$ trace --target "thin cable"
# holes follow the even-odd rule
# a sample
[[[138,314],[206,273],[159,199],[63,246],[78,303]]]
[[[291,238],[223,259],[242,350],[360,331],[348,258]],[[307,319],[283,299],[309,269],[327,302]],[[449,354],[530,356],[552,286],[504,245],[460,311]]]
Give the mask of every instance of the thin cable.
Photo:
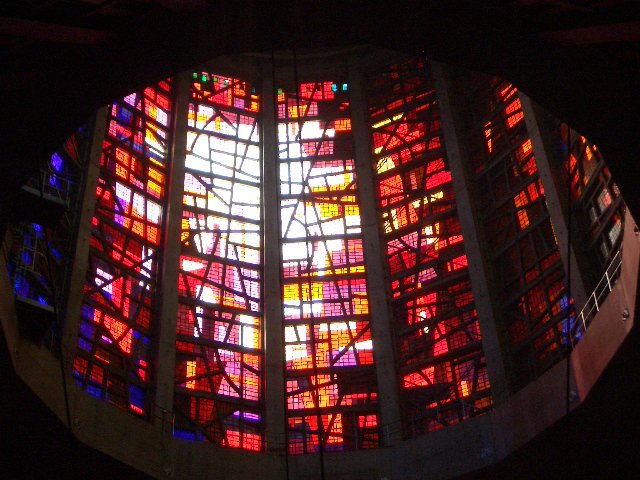
[[[51,288],[52,305],[56,324],[55,327],[55,334],[58,338],[58,342],[59,363],[62,382],[66,417],[68,429],[72,430],[70,410],[66,378],[66,374],[64,366],[63,350],[62,345],[62,324],[59,313],[57,289],[52,267],[52,258],[50,246],[51,244],[51,240],[50,235],[45,235],[46,246],[45,244],[48,275]]]
[[[568,311],[567,324],[567,342],[568,352],[566,362],[566,376],[565,415],[567,419],[567,428],[569,428],[568,420],[570,416],[570,412],[571,394],[570,390],[571,382],[571,355],[572,349],[571,326],[571,306],[572,302],[571,285],[571,268],[572,264],[571,257],[572,227],[572,208],[571,204],[572,198],[572,181],[571,154],[571,128],[565,123],[567,130],[567,185],[566,189],[567,199],[567,247],[567,291],[568,303],[567,307]]]
[[[316,409],[316,418],[318,434],[319,455],[321,480],[325,480],[324,449],[324,428],[318,395],[319,381],[318,374],[315,329],[313,308],[310,308],[310,315],[311,323],[309,326],[309,337],[311,345],[313,375],[315,378],[316,384],[312,390],[312,396]],[[297,52],[295,47],[292,47],[293,59],[294,78],[296,93],[295,97],[298,125],[297,139],[301,158],[303,149],[302,138],[302,130],[303,126],[302,117],[300,106],[301,86],[299,81],[298,70]],[[311,307],[313,302],[312,267],[312,257],[307,257],[307,277],[308,296]],[[309,249],[310,239],[308,226],[307,209],[307,201],[304,205],[305,235],[305,240],[307,248],[307,254],[309,254]],[[306,182],[308,188],[308,175]],[[313,251],[313,244],[311,248]]]

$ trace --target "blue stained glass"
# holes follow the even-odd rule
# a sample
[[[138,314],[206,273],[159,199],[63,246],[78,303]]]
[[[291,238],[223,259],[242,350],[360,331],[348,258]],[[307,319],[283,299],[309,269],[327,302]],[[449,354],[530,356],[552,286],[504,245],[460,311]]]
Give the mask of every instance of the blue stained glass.
[[[117,116],[116,118],[124,123],[130,123],[130,122],[132,118],[132,112],[122,107],[119,107],[117,112]]]
[[[184,440],[195,441],[196,439],[196,433],[191,431],[181,430],[177,429],[175,430],[174,431],[174,437]]]
[[[95,397],[100,399],[103,398],[103,390],[100,388],[95,386],[89,385],[87,385],[86,389],[89,394]]]
[[[82,304],[82,317],[88,319],[92,320],[94,317],[94,309],[92,306],[84,304],[83,306]]]
[[[51,158],[51,165],[55,172],[62,173],[64,162],[61,156],[60,156],[56,151]]]
[[[569,300],[567,295],[565,293],[560,299],[560,305],[562,309],[565,309],[569,307]]]
[[[80,332],[84,337],[89,338],[93,338],[95,330],[94,326],[87,322],[81,322],[80,327]]]
[[[245,411],[242,415],[245,421],[252,421],[259,422],[260,420],[260,415],[252,413],[246,412]]]
[[[30,265],[32,262],[32,257],[29,252],[25,251],[23,253],[22,259],[22,263],[26,265]]]
[[[134,385],[129,385],[129,397],[130,403],[140,408],[144,408],[144,403],[145,395],[143,390],[138,387]]]
[[[81,338],[79,338],[78,341],[78,347],[88,352],[92,351],[91,350],[91,343]]]

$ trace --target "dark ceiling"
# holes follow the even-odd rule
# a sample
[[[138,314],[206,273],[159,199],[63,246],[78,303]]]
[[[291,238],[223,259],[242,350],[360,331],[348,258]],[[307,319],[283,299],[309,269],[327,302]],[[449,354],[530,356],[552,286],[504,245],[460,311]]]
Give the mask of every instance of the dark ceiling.
[[[17,189],[92,111],[141,85],[209,60],[220,54],[370,44],[415,53],[505,77],[601,147],[631,209],[638,215],[640,206],[634,191],[640,160],[640,96],[636,93],[640,71],[640,5],[637,1],[524,0],[506,1],[484,0],[305,1],[111,0],[2,0],[0,9],[0,126],[3,162],[7,173],[0,195],[1,205],[10,205]]]

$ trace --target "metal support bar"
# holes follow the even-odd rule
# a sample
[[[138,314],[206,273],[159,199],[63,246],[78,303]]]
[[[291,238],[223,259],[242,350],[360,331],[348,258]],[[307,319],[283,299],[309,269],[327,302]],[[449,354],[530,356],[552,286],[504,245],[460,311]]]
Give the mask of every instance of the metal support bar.
[[[182,194],[184,187],[186,144],[190,86],[190,77],[186,72],[176,78],[175,87],[177,92],[173,114],[174,122],[173,142],[170,153],[170,182],[167,193],[168,199],[165,212],[164,247],[162,258],[159,327],[157,342],[157,353],[153,420],[157,427],[164,431],[169,431],[164,420],[168,412],[172,412],[175,380],[175,361],[176,321],[178,309],[177,287],[178,283],[179,262],[181,249],[180,237],[182,217]]]
[[[272,64],[263,66],[262,125],[262,144],[263,186],[262,190],[263,220],[263,250],[264,268],[263,287],[264,309],[263,332],[265,358],[264,363],[266,423],[266,449],[271,452],[282,452],[286,450],[285,411],[284,355],[284,341],[281,282],[280,273],[280,238],[278,156],[275,103]]]
[[[399,402],[398,381],[393,348],[394,341],[391,330],[391,315],[386,284],[386,277],[382,260],[384,256],[379,233],[379,221],[376,206],[373,172],[371,163],[368,124],[366,120],[366,104],[362,89],[362,79],[357,65],[352,62],[349,66],[349,75],[348,80],[351,104],[352,130],[355,147],[355,166],[358,182],[364,252],[371,317],[371,329],[376,367],[381,423],[385,429],[383,436],[386,446],[397,444],[401,439],[402,432]]]
[[[76,348],[80,323],[83,298],[83,290],[88,268],[90,241],[92,233],[92,224],[96,203],[96,190],[100,173],[100,165],[103,143],[106,132],[109,107],[104,106],[95,113],[93,132],[87,159],[84,190],[79,216],[78,233],[70,276],[69,289],[66,308],[66,317],[64,321],[64,330],[62,342],[62,353],[63,359],[67,351],[68,357],[65,361],[65,372],[70,373]]]
[[[497,317],[490,295],[489,275],[487,269],[489,252],[481,246],[479,232],[470,195],[472,180],[467,175],[465,164],[468,160],[468,155],[456,125],[461,125],[456,120],[457,110],[453,100],[450,96],[449,75],[447,67],[440,63],[430,62],[434,84],[436,89],[446,150],[458,207],[458,212],[469,268],[468,269],[482,336],[482,341],[492,393],[493,402],[497,405],[507,398],[509,391],[508,379],[497,324]]]

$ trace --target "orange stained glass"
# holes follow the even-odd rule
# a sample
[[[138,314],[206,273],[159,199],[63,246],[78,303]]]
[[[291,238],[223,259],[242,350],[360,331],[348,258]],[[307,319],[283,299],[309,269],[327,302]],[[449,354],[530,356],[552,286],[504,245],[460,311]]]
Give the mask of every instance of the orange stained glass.
[[[249,450],[261,450],[263,446],[262,352],[261,221],[261,165],[258,117],[260,99],[252,85],[242,79],[209,72],[194,72],[187,121],[187,142],[181,228],[181,254],[179,259],[176,377],[174,404],[179,413],[174,428],[174,435],[185,439],[210,441],[224,446]]]
[[[402,414],[407,434],[412,435],[436,429],[485,412],[491,404],[491,398],[476,312],[468,274],[468,268],[448,163],[444,148],[437,99],[423,60],[411,58],[388,67],[370,78],[368,91],[372,146],[372,162],[376,173],[377,195],[388,269],[402,390]],[[487,122],[486,139],[489,152],[493,147],[493,130]],[[465,368],[455,368],[462,362]]]
[[[156,317],[157,275],[160,268],[159,250],[164,219],[165,183],[170,135],[172,100],[171,82],[166,80],[125,97],[111,106],[108,112],[107,131],[103,144],[90,242],[89,265],[85,284],[76,358],[83,369],[74,369],[74,375],[78,383],[91,394],[140,416],[148,414],[149,366],[151,362],[151,340],[156,327],[151,320]]]
[[[369,304],[365,271],[357,181],[354,164],[348,89],[348,84],[334,82],[303,83],[297,88],[280,88],[277,103],[278,116],[280,183],[280,211],[282,238],[282,269],[288,428],[289,452],[296,453],[371,447],[378,442],[377,422],[359,422],[357,413],[364,412],[374,418],[377,414],[376,382],[369,319]]]

